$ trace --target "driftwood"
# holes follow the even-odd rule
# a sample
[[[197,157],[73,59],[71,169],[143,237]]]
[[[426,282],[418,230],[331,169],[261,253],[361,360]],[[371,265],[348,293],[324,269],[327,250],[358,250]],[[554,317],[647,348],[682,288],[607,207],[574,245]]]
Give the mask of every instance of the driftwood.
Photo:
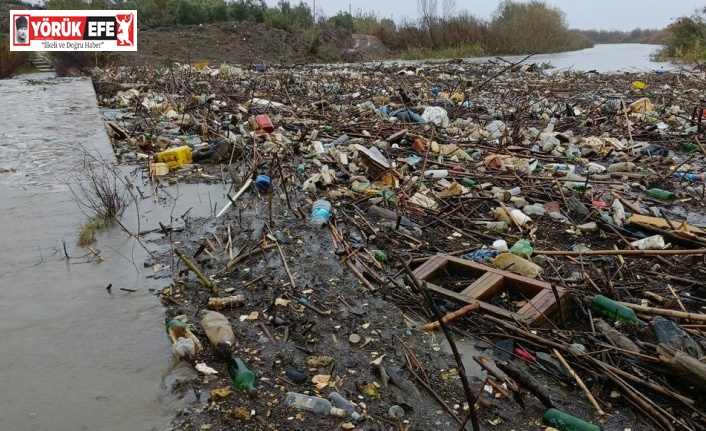
[[[623,302],[618,303],[632,309],[637,312],[654,315],[665,316],[680,319],[692,320],[695,321],[706,322],[706,314],[691,313],[680,311],[650,307],[641,305]]]
[[[474,303],[465,306],[458,310],[453,312],[447,313],[442,319],[445,324],[472,311],[476,311],[480,309],[480,303]],[[438,329],[440,326],[440,321],[434,321],[424,325],[416,326],[418,327],[414,328],[422,331],[430,331]]]
[[[639,347],[632,341],[630,339],[601,319],[595,319],[594,322],[596,329],[604,335],[611,343],[620,348],[632,352],[639,353],[640,351]]]
[[[663,364],[672,371],[695,386],[702,388],[706,386],[706,365],[700,361],[681,351],[673,349],[663,344],[659,344],[657,351],[660,359]]]
[[[539,399],[546,408],[556,408],[557,406],[543,385],[531,375],[510,361],[505,362],[496,362],[497,367],[504,372],[521,386],[525,388]]]
[[[276,248],[276,244],[268,244],[252,250],[248,252],[243,253],[237,256],[228,262],[224,268],[219,271],[220,275],[227,273],[232,270],[234,266],[252,256],[262,252],[272,250],[270,249]]]

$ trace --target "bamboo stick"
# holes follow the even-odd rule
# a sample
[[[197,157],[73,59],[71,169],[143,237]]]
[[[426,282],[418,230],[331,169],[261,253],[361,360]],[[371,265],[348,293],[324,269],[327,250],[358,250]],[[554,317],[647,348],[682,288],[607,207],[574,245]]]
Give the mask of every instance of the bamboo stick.
[[[480,304],[476,302],[476,303],[469,304],[458,310],[453,312],[447,313],[442,319],[445,324],[472,311],[480,310]],[[440,325],[439,321],[434,321],[427,324],[421,325],[414,328],[423,331],[430,331],[438,329]]]
[[[706,322],[706,314],[698,314],[674,310],[657,308],[623,302],[618,303],[632,309],[637,312],[642,313],[677,318],[702,322]]]
[[[599,405],[596,400],[588,389],[585,385],[582,379],[576,373],[557,349],[553,349],[553,353],[559,360],[576,382],[583,391],[600,416],[604,416],[606,414]]]
[[[215,297],[219,297],[220,295],[218,291],[210,280],[204,276],[198,268],[182,253],[179,250],[175,249],[175,252],[179,257],[194,274],[199,278],[204,285],[210,289],[212,293]]]
[[[582,251],[560,250],[535,250],[533,254],[552,256],[581,256],[579,255],[590,256],[615,255],[622,256],[645,255],[643,256],[660,255],[702,255],[706,254],[706,250],[704,247],[700,249],[682,250],[593,250],[581,252]]]

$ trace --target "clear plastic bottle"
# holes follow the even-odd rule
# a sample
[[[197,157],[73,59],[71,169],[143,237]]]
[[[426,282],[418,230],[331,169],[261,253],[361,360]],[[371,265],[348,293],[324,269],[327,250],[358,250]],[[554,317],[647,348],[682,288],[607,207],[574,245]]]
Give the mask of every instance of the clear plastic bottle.
[[[330,217],[331,205],[328,201],[324,200],[318,200],[313,204],[309,223],[312,227],[321,228],[327,224],[328,224]]]
[[[300,410],[312,412],[321,415],[329,415],[343,417],[347,415],[347,411],[332,406],[331,402],[323,398],[316,397],[292,392],[288,392],[284,401],[284,405],[295,408]]]
[[[235,339],[233,331],[229,321],[223,314],[215,311],[208,311],[201,320],[201,324],[206,335],[209,340],[214,346],[218,346],[224,349],[229,350],[234,345]]]

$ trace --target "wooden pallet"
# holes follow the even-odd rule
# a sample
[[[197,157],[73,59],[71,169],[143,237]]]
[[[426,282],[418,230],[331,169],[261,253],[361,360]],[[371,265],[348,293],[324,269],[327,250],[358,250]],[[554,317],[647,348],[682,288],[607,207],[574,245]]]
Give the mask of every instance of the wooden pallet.
[[[447,298],[468,304],[479,302],[482,310],[501,318],[520,321],[530,324],[540,325],[548,323],[561,306],[565,306],[568,293],[564,288],[556,287],[560,303],[558,304],[550,283],[533,279],[471,261],[447,255],[439,254],[429,259],[413,272],[418,279],[425,281],[428,288],[434,292]],[[450,274],[458,274],[478,278],[459,293],[428,282],[442,271],[446,271]],[[516,311],[509,311],[488,302],[492,297],[500,294],[505,288],[520,293],[528,298],[528,303]]]

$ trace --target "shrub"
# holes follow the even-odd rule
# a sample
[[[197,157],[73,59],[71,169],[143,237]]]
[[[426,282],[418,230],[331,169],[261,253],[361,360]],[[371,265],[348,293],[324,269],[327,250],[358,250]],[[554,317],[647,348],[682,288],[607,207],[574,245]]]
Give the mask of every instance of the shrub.
[[[706,23],[702,17],[698,14],[691,17],[682,17],[672,24],[667,29],[667,40],[661,51],[657,54],[657,58],[661,60],[675,59],[692,60],[703,58],[706,47]]]
[[[581,35],[569,31],[566,25],[564,14],[561,10],[548,6],[544,3],[536,0],[528,3],[517,3],[505,0],[499,6],[489,28],[489,37],[485,44],[490,52],[506,54],[523,54],[556,52],[574,50],[590,47],[591,43]]]
[[[105,68],[117,63],[117,55],[111,52],[51,52],[52,64],[58,76],[73,76],[88,73],[88,69],[95,67]]]
[[[10,51],[10,40],[9,36],[4,36],[0,35],[0,79],[4,79],[12,77],[21,69],[29,65],[29,54],[26,52],[18,52]]]

